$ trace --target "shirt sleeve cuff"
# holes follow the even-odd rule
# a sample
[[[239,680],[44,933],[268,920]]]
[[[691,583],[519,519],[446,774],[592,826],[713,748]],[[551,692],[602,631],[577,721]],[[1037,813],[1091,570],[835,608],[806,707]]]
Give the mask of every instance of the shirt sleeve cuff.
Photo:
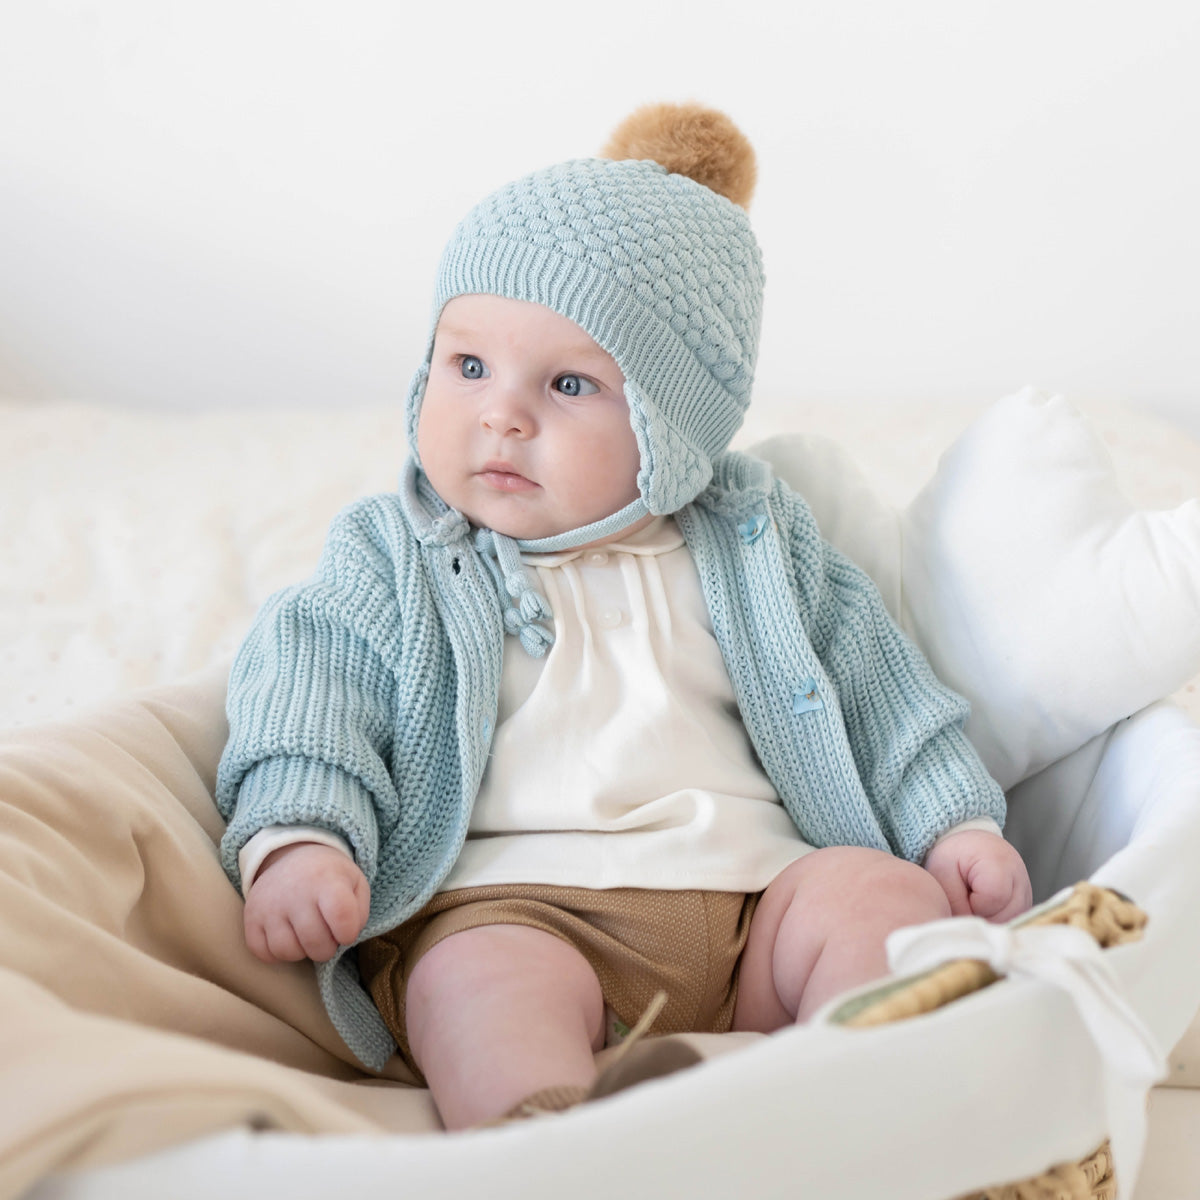
[[[353,854],[348,842],[338,835],[320,827],[299,825],[271,825],[263,828],[247,841],[238,853],[238,865],[242,880],[243,898],[247,895],[265,859],[275,850],[288,845],[302,843],[314,843],[328,846],[341,851],[353,859]]]
[[[970,831],[978,831],[992,833],[1002,837],[1002,829],[996,821],[986,816],[981,816],[960,823],[948,829],[939,836],[933,844],[935,846],[954,834]]]

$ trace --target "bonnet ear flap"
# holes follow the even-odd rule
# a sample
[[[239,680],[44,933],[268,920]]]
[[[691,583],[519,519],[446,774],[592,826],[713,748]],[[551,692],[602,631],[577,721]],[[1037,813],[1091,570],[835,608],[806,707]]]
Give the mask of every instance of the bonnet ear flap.
[[[423,362],[414,373],[407,392],[405,404],[405,431],[410,454],[414,461],[419,462],[417,442],[417,432],[420,410],[429,374],[429,362]]]
[[[641,459],[637,482],[639,492],[649,511],[655,514],[673,514],[696,498],[711,480],[713,472],[711,461],[691,445],[671,426],[645,397],[634,382],[626,379],[624,390]]]

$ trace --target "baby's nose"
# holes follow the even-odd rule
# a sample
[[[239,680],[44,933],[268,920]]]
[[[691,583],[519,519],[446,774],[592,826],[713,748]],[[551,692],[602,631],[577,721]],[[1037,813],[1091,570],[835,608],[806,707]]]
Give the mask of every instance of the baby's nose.
[[[481,423],[492,432],[519,435],[531,432],[534,424],[533,409],[522,392],[514,388],[494,390],[489,397],[489,402],[481,412]]]

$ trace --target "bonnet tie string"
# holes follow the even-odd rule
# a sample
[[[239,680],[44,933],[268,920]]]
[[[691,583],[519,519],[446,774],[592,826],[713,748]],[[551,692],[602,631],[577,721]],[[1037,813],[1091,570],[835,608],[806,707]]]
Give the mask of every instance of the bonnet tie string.
[[[518,636],[523,647],[532,658],[543,657],[554,640],[553,630],[538,622],[553,621],[553,612],[545,597],[537,590],[529,573],[521,563],[519,549],[514,539],[487,529],[479,529],[475,537],[475,547],[492,572],[499,589],[517,603],[505,605],[503,617],[506,633]]]
[[[1155,1039],[1121,992],[1120,981],[1095,940],[1083,930],[1062,926],[1011,927],[993,924],[978,918],[958,917],[896,930],[887,939],[888,962],[894,974],[918,974],[959,958],[985,961],[997,974],[1042,981],[1066,992],[1099,1051],[1114,1172],[1124,1188],[1136,1177],[1146,1138],[1145,1098],[1150,1087],[1166,1075],[1166,1060]]]

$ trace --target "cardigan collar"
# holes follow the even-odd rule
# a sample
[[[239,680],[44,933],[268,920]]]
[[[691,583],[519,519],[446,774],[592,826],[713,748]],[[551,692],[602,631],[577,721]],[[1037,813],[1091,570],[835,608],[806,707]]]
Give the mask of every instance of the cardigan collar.
[[[424,546],[447,546],[462,542],[472,545],[491,575],[501,602],[506,633],[517,636],[526,652],[533,657],[543,657],[554,640],[552,608],[521,561],[521,553],[551,553],[569,549],[621,531],[649,513],[640,498],[605,519],[571,531],[541,539],[516,539],[486,528],[478,528],[468,542],[471,527],[464,516],[444,502],[411,455],[405,461],[399,481],[399,495],[404,514],[419,543]]]

